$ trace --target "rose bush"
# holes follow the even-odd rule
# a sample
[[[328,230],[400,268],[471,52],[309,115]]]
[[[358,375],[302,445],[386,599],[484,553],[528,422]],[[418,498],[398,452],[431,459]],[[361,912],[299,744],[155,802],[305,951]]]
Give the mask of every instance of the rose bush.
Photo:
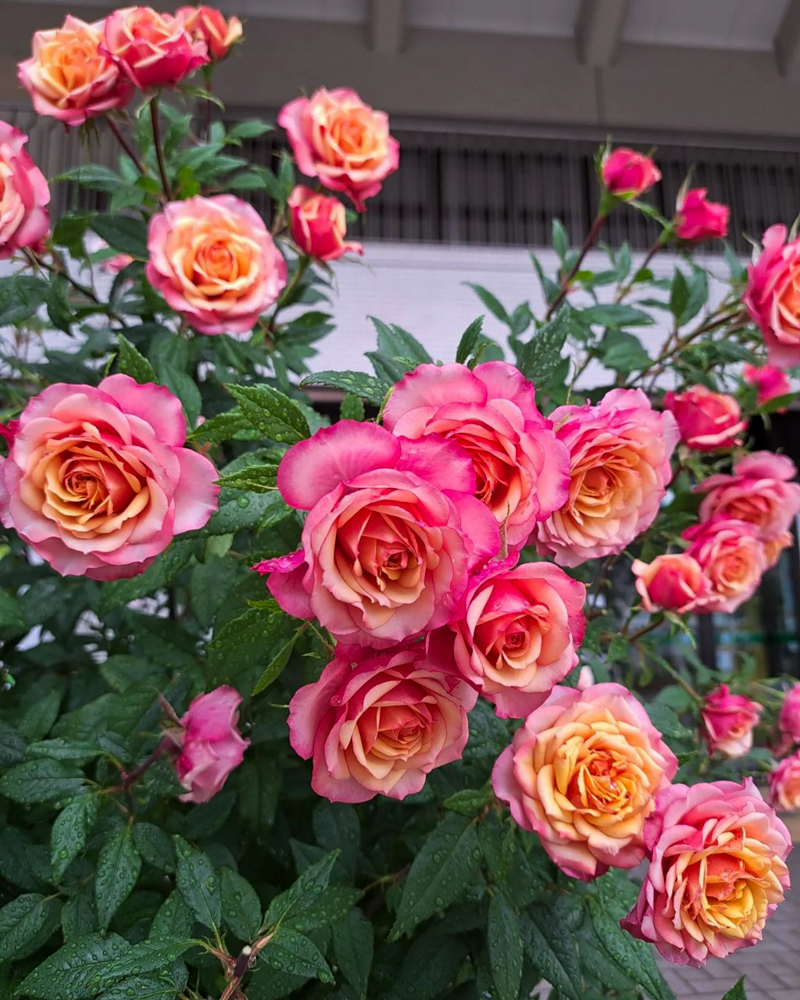
[[[655,159],[627,148],[598,151],[597,215],[586,238],[553,224],[556,275],[535,261],[546,306],[505,306],[486,288],[472,286],[509,337],[492,341],[477,318],[462,335],[455,358],[436,358],[407,330],[377,319],[371,371],[312,371],[317,340],[334,332],[328,305],[343,254],[371,252],[347,200],[361,212],[403,161],[385,115],[345,88],[293,99],[278,114],[289,148],[267,161],[259,143],[270,123],[228,116],[209,87],[243,32],[240,20],[204,6],[164,14],[141,6],[39,32],[18,72],[36,110],[76,129],[119,143],[117,165],[81,164],[63,174],[94,206],[48,218],[49,188],[15,128],[0,124],[0,254],[11,262],[0,282],[0,522],[0,994],[27,1000],[282,1000],[475,1000],[520,1000],[548,989],[552,1000],[672,1000],[653,953],[693,965],[755,942],[788,887],[788,835],[750,776],[781,810],[797,806],[798,686],[750,656],[727,656],[723,673],[700,643],[771,578],[762,596],[779,615],[800,493],[792,460],[776,453],[769,414],[792,405],[790,380],[770,365],[792,364],[796,247],[774,226],[749,274],[731,253],[729,287],[710,304],[708,273],[688,257],[695,242],[723,236],[729,214],[700,188],[684,192],[672,221],[643,201],[661,176]],[[636,262],[625,245],[587,256],[612,213],[644,212],[658,231],[649,253]],[[672,277],[652,278],[650,260],[679,247]],[[647,865],[640,891],[629,873]]]

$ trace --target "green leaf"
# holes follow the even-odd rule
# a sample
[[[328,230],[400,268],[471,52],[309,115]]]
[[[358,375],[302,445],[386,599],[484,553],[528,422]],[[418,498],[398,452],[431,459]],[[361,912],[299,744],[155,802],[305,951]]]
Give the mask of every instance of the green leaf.
[[[671,993],[655,961],[652,948],[646,943],[635,939],[621,928],[616,920],[610,917],[604,905],[598,899],[591,899],[589,910],[592,925],[601,951],[605,952],[618,969],[635,985],[645,990],[653,1000],[672,1000]]]
[[[362,397],[376,406],[380,407],[387,393],[391,387],[391,383],[381,380],[363,372],[347,371],[342,372],[330,371],[322,371],[305,376],[300,384],[301,388],[312,386],[322,386],[338,388],[348,393]]]
[[[72,256],[78,258],[83,257],[85,252],[83,244],[84,235],[96,213],[92,212],[76,213],[67,214],[57,221],[54,227],[52,239],[55,245],[65,247]]]
[[[433,1000],[444,993],[449,985],[456,981],[467,957],[467,947],[455,936],[434,932],[419,937],[411,945],[404,957],[397,975],[392,984],[391,996],[401,1000]]]
[[[231,384],[226,387],[238,402],[243,415],[261,434],[277,442],[293,444],[310,436],[310,430],[306,418],[294,402],[282,393],[265,384],[253,386],[240,386]]]
[[[209,857],[204,853],[194,849],[180,836],[176,835],[173,839],[177,860],[176,882],[181,895],[200,923],[213,930],[218,929],[221,921],[222,903],[220,885]]]
[[[565,229],[562,223],[558,219],[554,219],[552,223],[552,245],[559,258],[563,264],[569,249],[569,240]]]
[[[0,766],[4,767],[8,767],[21,762],[25,754],[25,741],[14,728],[4,722],[0,721]]]
[[[48,316],[54,327],[66,333],[71,335],[71,328],[74,318],[68,297],[69,284],[63,275],[57,274],[51,276],[50,284],[46,296],[46,303]]]
[[[571,308],[567,306],[560,308],[551,321],[540,328],[528,342],[520,346],[518,353],[518,366],[523,375],[538,388],[546,388],[562,357],[562,351],[572,325]]]
[[[194,926],[194,916],[177,890],[171,893],[160,906],[153,920],[150,931],[150,940],[158,940],[165,938],[188,938]]]
[[[340,405],[340,419],[347,420],[363,421],[365,417],[363,400],[357,395],[348,393],[343,399]]]
[[[282,673],[289,661],[291,654],[298,639],[308,626],[304,625],[297,629],[285,644],[281,647],[267,666],[254,687],[252,693],[253,697],[267,689]]]
[[[296,621],[288,617],[282,612],[269,614],[257,608],[247,608],[242,614],[215,630],[213,640],[207,647],[208,655],[207,670],[210,682],[214,684],[229,683],[244,673],[258,667],[270,650],[281,647],[290,636],[289,630],[296,628]]]
[[[333,951],[335,962],[345,979],[356,991],[360,998],[366,998],[369,976],[373,961],[374,933],[371,922],[366,918],[360,909],[352,908],[344,920],[339,921],[333,925]]]
[[[136,848],[142,857],[147,863],[164,872],[171,873],[175,872],[175,852],[170,838],[159,826],[146,822],[137,822],[133,828],[133,837]]]
[[[328,965],[319,949],[310,939],[299,933],[288,928],[280,928],[261,953],[260,960],[275,970],[306,978],[316,978],[325,983],[334,983],[334,978]]]
[[[85,763],[102,754],[102,749],[86,741],[72,741],[62,737],[51,739],[43,740],[32,743],[28,746],[26,753],[28,758],[40,758],[47,757],[64,761],[71,761]]]
[[[363,894],[358,888],[336,885],[324,889],[311,908],[304,912],[290,913],[282,925],[305,934],[325,928],[331,928],[341,923],[350,911],[360,900]],[[297,841],[292,843],[293,848],[297,845]],[[305,845],[310,849],[312,845]]]
[[[220,876],[222,900],[222,915],[227,926],[241,941],[250,942],[254,940],[261,924],[262,907],[258,895],[249,882],[236,872],[228,868],[223,868]]]
[[[722,998],[722,1000],[747,1000],[745,989],[746,976],[742,976],[737,982]]]
[[[88,163],[76,167],[54,177],[51,183],[62,182],[70,182],[89,189],[111,193],[118,189],[123,183],[119,174],[104,166],[97,164]]]
[[[482,333],[482,329],[484,317],[480,316],[469,325],[460,339],[456,354],[455,363],[466,364],[470,356],[474,352]]]
[[[142,860],[133,842],[132,827],[126,826],[108,839],[101,849],[98,857],[95,881],[96,908],[101,929],[105,930],[119,907],[133,890],[141,870]]]
[[[17,728],[21,736],[27,740],[38,740],[49,733],[58,716],[61,704],[63,692],[59,689],[54,689],[42,698],[29,705],[22,714],[17,723]],[[58,756],[54,752],[51,756]]]
[[[111,988],[100,995],[97,1000],[142,1000],[175,1000],[181,987],[173,981],[155,975],[153,976],[136,976],[122,980],[114,984]]]
[[[271,901],[264,919],[264,926],[267,927],[280,924],[289,913],[295,914],[306,912],[313,906],[329,883],[332,869],[338,855],[337,850],[328,854],[319,861],[307,867],[291,887],[278,895]]]
[[[227,131],[226,141],[256,138],[269,132],[274,130],[274,126],[268,123],[259,120],[249,119],[238,123]]]
[[[23,324],[32,318],[44,303],[48,292],[48,281],[29,275],[15,275],[11,277],[0,278],[0,326]]]
[[[60,925],[62,906],[61,901],[52,896],[48,897],[33,893],[21,895],[0,909],[0,962],[25,958],[38,950],[50,937]]]
[[[638,338],[629,333],[614,329],[608,329],[600,345],[600,358],[604,366],[625,375],[636,370],[643,370],[649,367],[651,360]]]
[[[278,464],[255,464],[249,465],[235,474],[220,477],[217,481],[219,486],[248,492],[262,493],[267,492],[274,492],[277,488],[277,480]]]
[[[114,249],[146,261],[148,257],[147,240],[147,227],[143,220],[121,215],[100,214],[93,219],[90,224],[93,231],[103,239]]]
[[[50,843],[51,849],[51,864],[53,881],[57,885],[71,863],[86,847],[88,836],[96,821],[99,809],[99,801],[97,795],[89,794],[75,799],[64,808],[56,819],[52,827]]]
[[[485,807],[492,797],[491,783],[487,783],[482,789],[463,789],[444,799],[443,806],[447,809],[464,816],[475,816]]]
[[[698,314],[708,300],[708,282],[706,272],[700,268],[693,268],[692,274],[688,280],[682,272],[676,268],[670,288],[670,310],[675,317],[677,326],[682,327]]]
[[[361,833],[358,813],[351,805],[344,803],[331,803],[322,799],[314,809],[312,820],[316,841],[323,850],[328,851],[338,850],[340,854],[334,870],[342,876],[348,884],[354,881],[360,851]]]
[[[26,762],[13,767],[0,778],[0,793],[15,802],[22,804],[51,801],[68,798],[82,790],[84,786],[84,777],[81,771],[75,767],[57,760],[47,758]]]
[[[118,339],[118,353],[117,364],[121,373],[128,375],[140,384],[149,383],[158,384],[158,380],[154,369],[150,362],[120,333]]]
[[[217,511],[203,528],[192,534],[196,538],[233,534],[239,531],[252,530],[263,530],[293,514],[293,510],[287,506],[278,492],[274,490],[266,494],[235,495],[229,499],[222,499]]]
[[[96,916],[94,904],[94,885],[90,882],[81,886],[70,895],[63,907],[61,921],[65,943],[71,943],[95,931],[97,926]]]
[[[495,890],[489,906],[487,933],[487,942],[491,972],[497,1000],[516,1000],[521,982],[523,963],[523,949],[519,918],[509,903],[499,891]]]
[[[652,325],[655,321],[650,314],[642,310],[623,304],[612,303],[593,306],[580,310],[580,320],[585,323],[601,325],[606,327],[617,328],[634,325]]]
[[[40,1000],[84,1000],[97,994],[102,988],[109,969],[133,948],[130,943],[115,933],[103,938],[97,934],[89,934],[65,945],[46,959],[29,974],[18,989],[20,995]]]
[[[369,317],[375,327],[378,334],[378,350],[391,359],[397,358],[408,359],[416,365],[433,363],[433,359],[423,345],[410,333],[395,325],[390,326],[373,316]]]
[[[511,327],[512,323],[511,319],[505,308],[493,294],[480,285],[469,282],[463,283],[474,291],[481,301],[497,319],[507,326]]]
[[[481,855],[474,821],[449,813],[427,838],[417,855],[406,878],[395,922],[389,937],[395,940],[404,934],[410,934],[419,923],[459,899],[474,883]]]
[[[282,771],[273,759],[263,756],[246,758],[238,771],[239,788],[238,807],[246,828],[260,841],[267,840],[274,820],[282,783]]]
[[[254,440],[258,438],[258,432],[244,416],[238,407],[234,407],[207,420],[189,434],[194,441],[216,443],[236,439]]]
[[[539,974],[570,1000],[582,1000],[582,981],[580,965],[573,935],[562,919],[552,909],[546,912],[534,909],[528,914],[523,914],[520,923],[524,952]]]

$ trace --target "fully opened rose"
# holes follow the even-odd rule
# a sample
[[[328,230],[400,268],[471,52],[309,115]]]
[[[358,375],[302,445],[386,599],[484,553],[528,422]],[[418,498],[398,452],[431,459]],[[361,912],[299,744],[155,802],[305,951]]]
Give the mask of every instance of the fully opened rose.
[[[753,746],[753,730],[759,719],[762,709],[760,704],[745,696],[731,693],[728,685],[722,684],[706,696],[701,711],[703,733],[711,753],[720,753],[728,757],[738,757],[747,753]]]
[[[312,786],[316,793],[335,802],[364,802],[379,794],[401,799],[422,789],[429,771],[460,758],[468,737],[467,712],[473,707],[477,694],[448,664],[440,665],[426,657],[420,648],[372,657],[354,665],[342,655],[329,663],[316,683],[300,688],[291,700],[289,719],[290,743],[303,759],[313,758]]]
[[[9,258],[18,250],[28,248],[39,250],[48,231],[50,222],[47,206],[50,200],[50,191],[45,178],[23,147],[29,141],[27,136],[7,123],[0,121],[0,260]]]
[[[186,425],[180,402],[168,389],[150,384],[141,385],[121,373],[104,379],[98,386],[54,384],[29,401],[18,422],[7,457],[0,462],[0,519],[59,573],[110,581],[140,574],[170,543],[174,535],[203,527],[217,507],[216,469],[208,459],[185,447]]]
[[[493,515],[474,497],[475,477],[469,457],[455,443],[436,437],[413,441],[396,437],[378,425],[342,420],[290,448],[278,469],[278,487],[288,505],[308,512],[302,535],[302,547],[296,554],[261,563],[255,568],[269,575],[268,586],[283,610],[297,617],[315,617],[342,642],[382,649],[450,622],[467,587],[470,573],[500,551],[499,531]]]
[[[645,830],[649,864],[637,904],[621,925],[636,937],[652,943],[665,958],[678,964],[702,967],[710,957],[722,958],[738,949],[758,943],[767,922],[791,884],[785,860],[791,848],[790,833],[766,803],[749,777],[741,785],[728,780],[694,785],[675,784],[661,792]]]
[[[364,210],[364,200],[377,194],[387,176],[398,168],[399,148],[397,141],[389,135],[388,116],[367,106],[354,91],[343,88],[328,90],[321,88],[308,97],[297,98],[285,105],[278,116],[278,123],[286,130],[299,170],[308,177],[317,178],[325,188],[347,194],[360,212]]]
[[[769,363],[782,370],[800,364],[800,239],[787,241],[788,229],[782,225],[773,225],[764,233],[762,241],[763,249],[755,263],[748,267],[748,284],[743,300],[751,318],[761,330],[767,349]]]
[[[384,425],[398,435],[417,439],[433,433],[457,442],[472,459],[477,483],[476,495],[488,507],[503,530],[507,544],[513,548],[523,546],[535,525],[567,501],[568,457],[566,448],[556,439],[551,422],[542,416],[535,403],[535,390],[516,368],[504,362],[487,362],[470,371],[464,364],[420,365],[395,386],[384,411]]]
[[[89,119],[127,105],[133,89],[113,60],[101,50],[105,22],[87,23],[68,14],[61,29],[36,32],[33,37],[33,55],[19,64],[18,79],[31,96],[35,110],[40,114],[52,117],[71,126],[79,126]]]
[[[174,86],[181,82],[197,68],[209,62],[208,49],[205,40],[193,38],[187,29],[184,17],[158,13],[150,7],[129,7],[114,11],[105,19],[102,51],[112,59],[129,82],[142,91],[154,87]]]
[[[677,768],[677,760],[650,721],[643,707],[627,689],[616,683],[602,683],[580,690],[556,686],[545,703],[530,715],[496,763],[491,777],[496,796],[509,804],[513,818],[522,827],[538,834],[546,852],[566,874],[586,881],[604,873],[609,867],[634,868],[645,855],[643,831],[645,820],[655,808],[655,795],[668,785]]]
[[[204,334],[245,333],[254,327],[263,311],[275,302],[286,284],[287,266],[260,216],[251,206],[230,194],[206,198],[199,196],[167,204],[162,212],[152,217],[148,232],[149,261],[146,266],[146,277],[173,309],[182,314],[195,329]]]
[[[704,608],[715,611],[734,611],[754,593],[768,565],[767,553],[764,544],[760,541],[757,527],[751,523],[719,516],[685,530],[682,537],[690,543],[687,552],[700,566],[709,583],[709,588],[703,599]]]
[[[570,456],[570,477],[567,501],[536,527],[535,545],[540,555],[552,558],[561,566],[576,566],[587,560],[620,552],[653,522],[672,475],[670,459],[678,438],[677,428],[671,416],[654,412],[646,395],[639,390],[617,390],[610,391],[597,406],[561,406],[551,414],[558,440],[566,446]]]

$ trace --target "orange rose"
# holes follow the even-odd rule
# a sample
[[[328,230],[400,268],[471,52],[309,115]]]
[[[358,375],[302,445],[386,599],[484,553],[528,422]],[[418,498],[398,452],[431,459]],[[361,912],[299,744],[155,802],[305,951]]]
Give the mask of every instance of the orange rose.
[[[187,6],[178,10],[176,17],[183,17],[186,29],[196,41],[203,41],[207,46],[210,59],[214,63],[227,56],[232,46],[241,39],[243,29],[239,18],[234,16],[227,20],[221,11],[207,6],[193,7]]]

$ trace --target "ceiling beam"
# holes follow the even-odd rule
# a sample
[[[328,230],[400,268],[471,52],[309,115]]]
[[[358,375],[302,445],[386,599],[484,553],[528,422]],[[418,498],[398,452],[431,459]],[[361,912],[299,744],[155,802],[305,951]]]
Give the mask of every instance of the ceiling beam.
[[[370,48],[378,54],[387,55],[397,55],[401,50],[404,32],[404,0],[370,0],[369,28]]]
[[[581,64],[597,68],[606,68],[612,63],[616,54],[624,25],[627,11],[628,0],[582,0],[575,26],[575,39],[578,57]]]
[[[773,40],[773,48],[779,74],[784,77],[793,75],[800,65],[800,0],[789,0],[780,24]]]

